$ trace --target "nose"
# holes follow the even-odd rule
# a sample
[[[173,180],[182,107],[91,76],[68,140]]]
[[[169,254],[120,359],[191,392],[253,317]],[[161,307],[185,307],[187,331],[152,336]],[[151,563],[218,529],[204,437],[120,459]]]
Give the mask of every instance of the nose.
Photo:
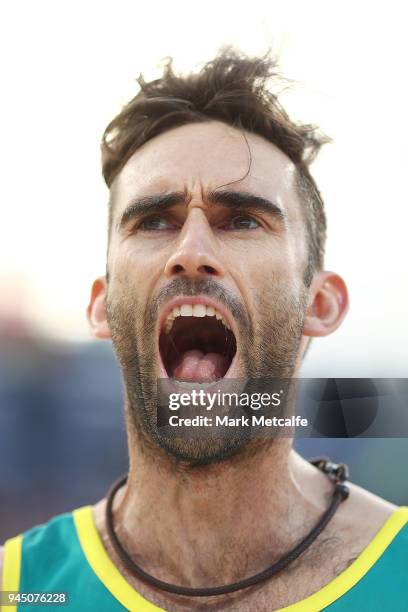
[[[217,252],[217,246],[213,232],[205,213],[202,209],[197,207],[191,209],[185,221],[179,237],[175,251],[169,258],[165,267],[165,274],[167,277],[178,276],[186,276],[194,278],[206,276],[222,277],[226,272]]]

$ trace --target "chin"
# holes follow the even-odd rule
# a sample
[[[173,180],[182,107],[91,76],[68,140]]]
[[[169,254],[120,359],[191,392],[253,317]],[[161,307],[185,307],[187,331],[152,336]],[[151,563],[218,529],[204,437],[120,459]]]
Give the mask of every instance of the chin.
[[[250,439],[242,436],[234,438],[192,440],[177,438],[171,438],[163,437],[157,434],[155,441],[166,453],[169,457],[176,461],[179,465],[184,465],[187,467],[192,467],[207,466],[221,463],[238,456],[243,453],[251,443]]]

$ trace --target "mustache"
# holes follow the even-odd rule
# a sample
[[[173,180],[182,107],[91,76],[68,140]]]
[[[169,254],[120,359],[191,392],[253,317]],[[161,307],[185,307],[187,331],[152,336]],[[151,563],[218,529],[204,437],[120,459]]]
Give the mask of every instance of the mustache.
[[[149,326],[154,324],[157,319],[159,310],[163,305],[172,299],[181,295],[185,296],[206,295],[221,303],[226,308],[230,311],[239,326],[244,328],[252,332],[252,325],[245,308],[240,299],[222,286],[218,282],[211,279],[192,279],[179,277],[172,280],[155,295],[152,299],[147,302],[145,312],[145,320]]]

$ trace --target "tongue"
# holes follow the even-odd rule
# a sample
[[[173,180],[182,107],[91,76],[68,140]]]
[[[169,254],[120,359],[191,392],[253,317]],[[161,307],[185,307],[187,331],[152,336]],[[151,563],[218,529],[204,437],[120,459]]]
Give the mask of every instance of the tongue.
[[[176,368],[174,369],[173,376],[179,380],[192,381],[211,382],[223,377],[228,369],[229,361],[228,357],[215,353],[204,353],[198,350],[189,350],[183,354]]]

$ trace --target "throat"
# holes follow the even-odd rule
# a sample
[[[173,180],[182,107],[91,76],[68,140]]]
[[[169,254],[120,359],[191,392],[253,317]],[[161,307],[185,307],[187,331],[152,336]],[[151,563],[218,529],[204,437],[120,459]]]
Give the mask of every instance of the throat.
[[[166,473],[157,469],[157,462],[149,467],[142,458],[142,482],[138,476],[137,483],[130,478],[125,497],[123,489],[118,490],[118,498],[113,506],[120,539],[128,552],[144,570],[160,579],[170,583],[196,587],[208,587],[236,582],[263,570],[276,561],[295,544],[316,521],[316,517],[304,511],[297,489],[293,491],[294,497],[278,493],[283,490],[281,478],[290,488],[290,479],[271,451],[268,462],[249,458],[247,469],[238,469],[226,463],[188,471]],[[288,524],[289,508],[297,508],[298,516]],[[254,505],[256,499],[256,530],[254,534]],[[177,549],[177,563],[173,556]],[[167,481],[163,487],[163,476]]]
[[[173,322],[168,322],[163,326],[160,334],[158,347],[163,365],[169,377],[188,382],[210,383],[223,378],[231,365],[237,349],[237,345],[234,333],[214,316],[199,317],[187,316],[180,316]]]

